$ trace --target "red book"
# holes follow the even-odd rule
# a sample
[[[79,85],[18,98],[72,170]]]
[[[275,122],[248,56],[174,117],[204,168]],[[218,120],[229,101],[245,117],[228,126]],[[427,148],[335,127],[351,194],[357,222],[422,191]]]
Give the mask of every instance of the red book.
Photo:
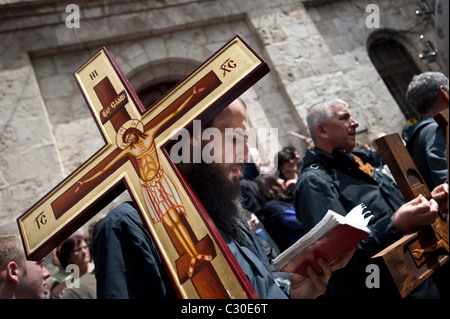
[[[310,264],[317,272],[320,268],[315,261],[317,257],[322,257],[330,264],[337,260],[340,256],[352,248],[365,238],[371,234],[370,230],[366,226],[373,215],[364,217],[371,212],[362,212],[366,208],[364,204],[360,204],[354,208],[345,216],[341,215],[329,210],[322,220],[306,234],[300,238],[297,242],[280,254],[273,262],[274,266],[281,271],[299,274],[303,276],[308,277],[305,267]]]

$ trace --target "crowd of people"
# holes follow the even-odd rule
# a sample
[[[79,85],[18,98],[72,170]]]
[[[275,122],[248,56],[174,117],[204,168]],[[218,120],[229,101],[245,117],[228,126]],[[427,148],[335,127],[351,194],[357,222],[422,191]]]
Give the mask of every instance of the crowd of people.
[[[409,233],[433,223],[440,213],[448,216],[448,152],[445,136],[432,117],[449,106],[449,80],[440,72],[426,72],[413,78],[406,93],[407,101],[419,114],[418,123],[403,130],[405,144],[432,194],[432,199],[420,196],[406,203],[393,178],[385,173],[383,159],[376,150],[358,149],[356,140],[358,123],[351,113],[352,106],[340,99],[329,100],[312,106],[308,111],[307,120],[311,146],[302,159],[293,146],[286,146],[277,153],[277,171],[273,174],[262,174],[257,156],[251,158],[246,137],[241,141],[231,140],[233,153],[222,156],[233,156],[232,160],[209,163],[179,163],[179,168],[204,206],[231,251],[260,298],[358,298],[374,296],[389,298],[399,297],[393,285],[384,285],[379,289],[367,289],[365,284],[366,270],[372,256]],[[45,298],[65,298],[174,298],[176,293],[155,245],[133,203],[126,202],[109,212],[101,223],[92,242],[81,236],[72,236],[59,245],[55,253],[55,264],[59,266],[59,271],[51,275],[43,265],[43,261],[33,262],[26,260],[19,237],[15,235],[0,235],[0,298]],[[273,273],[272,260],[315,226],[330,208],[343,216],[359,203],[364,203],[373,216],[369,223],[370,235],[332,264],[318,256],[319,271],[307,267],[308,277],[291,274],[286,284],[281,284]],[[214,127],[225,133],[225,128],[238,128],[248,132],[247,112],[244,100],[236,99],[201,129]],[[446,265],[415,289],[407,298],[448,298],[448,289],[449,271]],[[80,278],[79,287],[68,287],[68,265],[76,265]],[[214,141],[202,141],[202,147]]]

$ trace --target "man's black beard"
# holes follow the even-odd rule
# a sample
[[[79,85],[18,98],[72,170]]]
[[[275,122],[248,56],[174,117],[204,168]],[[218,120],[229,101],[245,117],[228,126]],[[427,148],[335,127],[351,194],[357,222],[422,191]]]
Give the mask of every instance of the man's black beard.
[[[238,242],[242,243],[242,231],[240,231],[240,227],[245,224],[248,212],[242,207],[240,198],[241,192],[240,183],[237,177],[230,181],[227,176],[229,171],[225,171],[222,165],[214,163],[209,164],[203,163],[191,163],[187,164],[181,163],[179,167],[195,192],[197,196],[218,228],[230,234]],[[231,168],[238,166],[243,170],[243,164],[235,164]]]

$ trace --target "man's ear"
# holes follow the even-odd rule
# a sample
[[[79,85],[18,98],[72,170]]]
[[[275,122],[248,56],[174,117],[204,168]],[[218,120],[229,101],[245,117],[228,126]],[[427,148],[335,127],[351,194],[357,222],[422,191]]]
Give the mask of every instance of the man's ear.
[[[322,123],[318,123],[316,126],[316,133],[318,137],[327,137],[328,135],[325,125]]]
[[[441,96],[445,99],[448,104],[449,101],[449,93],[442,84],[440,87],[440,92]]]
[[[10,261],[7,265],[6,267],[7,277],[10,280],[14,282],[17,282],[19,278],[20,273],[20,269],[19,265],[15,262],[14,261]]]

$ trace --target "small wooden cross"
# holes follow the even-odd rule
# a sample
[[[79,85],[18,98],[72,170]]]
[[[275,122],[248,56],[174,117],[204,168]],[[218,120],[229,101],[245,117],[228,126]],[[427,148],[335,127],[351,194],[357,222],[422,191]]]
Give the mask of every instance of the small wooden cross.
[[[238,35],[228,43],[150,108],[145,110],[114,58],[104,47],[74,74],[87,103],[105,140],[105,146],[37,203],[17,219],[28,259],[39,260],[47,254],[123,191],[127,189],[159,251],[180,298],[257,298],[255,292],[199,201],[184,181],[179,171],[172,161],[166,148],[176,131],[190,125],[194,119],[209,120],[240,95],[269,71],[268,66]]]
[[[449,259],[448,226],[448,216],[443,216],[439,216],[430,227],[426,227],[416,232],[407,235],[372,257],[377,261],[381,261],[386,265],[399,292],[403,299]],[[391,134],[382,137],[376,141],[378,148],[396,181],[398,186],[406,201],[409,201],[421,194],[427,199],[431,199],[431,194],[413,160],[398,134]]]

